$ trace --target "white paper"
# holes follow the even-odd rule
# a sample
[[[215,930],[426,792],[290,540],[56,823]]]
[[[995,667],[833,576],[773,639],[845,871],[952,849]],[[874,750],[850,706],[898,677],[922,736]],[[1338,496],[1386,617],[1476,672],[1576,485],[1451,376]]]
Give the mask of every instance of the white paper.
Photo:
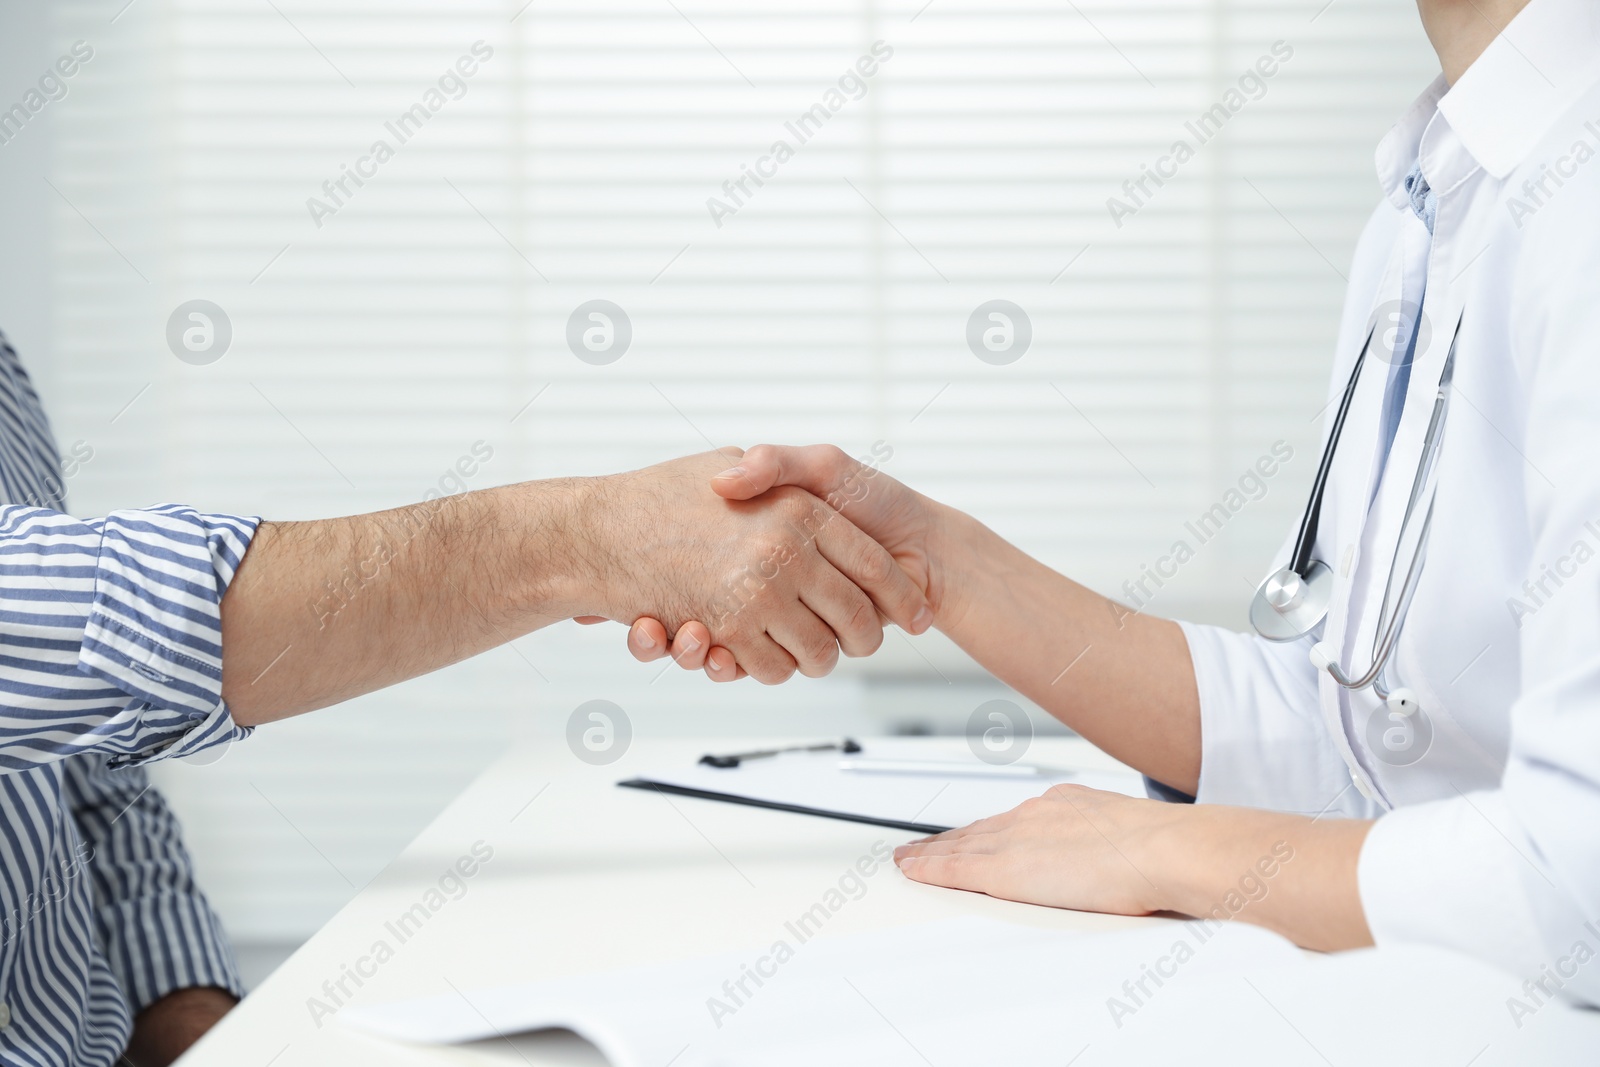
[[[1287,941],[1263,930],[1237,924],[1187,922],[1116,933],[1077,934],[1048,931],[978,918],[961,918],[845,937],[803,941],[789,932],[781,942],[743,952],[630,970],[451,995],[341,1012],[341,1022],[387,1037],[413,1042],[456,1043],[537,1029],[569,1028],[593,1042],[615,1067],[710,1067],[727,1064],[802,1065],[836,1062],[938,1064],[1063,1065],[1085,1042],[1109,1040],[1156,1000],[1223,974],[1302,965],[1302,954]],[[1112,1010],[1112,997],[1121,998],[1129,1011]]]
[[[1061,774],[1031,778],[867,773],[840,770],[838,752],[786,753],[776,757],[751,760],[736,768],[718,768],[697,764],[640,776],[652,782],[873,818],[956,828],[985,817],[1002,813],[1060,783],[1078,784],[1144,798],[1143,778],[1131,772],[1077,771],[1061,767]],[[904,753],[891,742],[875,742],[858,755],[898,759]],[[926,749],[914,749],[921,759],[927,759]],[[967,757],[972,765],[983,766],[975,756]]]
[[[656,966],[346,1010],[338,1021],[386,1038],[429,1044],[461,1043],[549,1028],[571,1029],[593,1043],[614,1067],[817,1067],[824,1064],[872,1064],[881,1067],[1096,1067],[1133,1064],[1304,1067],[1357,1063],[1381,1067],[1431,1063],[1499,1067],[1591,1064],[1600,1045],[1600,1015],[1544,998],[1532,1012],[1512,1014],[1507,1005],[1530,1001],[1522,981],[1462,955],[1427,947],[1402,947],[1310,957],[1275,935],[1245,924],[1176,923],[1118,933],[1057,933],[973,917],[836,938],[787,942],[793,953],[777,964],[773,946]]]

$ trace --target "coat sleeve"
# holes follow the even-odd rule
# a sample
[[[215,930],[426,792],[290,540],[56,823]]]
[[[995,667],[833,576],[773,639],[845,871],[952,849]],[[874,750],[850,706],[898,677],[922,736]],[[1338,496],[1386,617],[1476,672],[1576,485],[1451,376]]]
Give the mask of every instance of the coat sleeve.
[[[1182,623],[1194,666],[1200,702],[1202,754],[1198,801],[1274,809],[1317,816],[1365,816],[1374,813],[1370,803],[1353,789],[1351,775],[1332,739],[1319,707],[1316,670],[1309,661],[1310,637],[1283,644],[1213,626]]]
[[[1558,995],[1600,1006],[1600,941],[1600,561],[1582,562],[1551,599],[1519,622],[1520,690],[1510,709],[1510,752],[1499,788],[1451,794],[1432,802],[1398,809],[1377,822],[1362,851],[1358,880],[1368,923],[1378,943],[1426,942],[1474,954],[1528,979],[1525,1012]],[[1513,275],[1510,358],[1528,396],[1523,425],[1495,427],[1526,459],[1524,489],[1533,568],[1571,553],[1574,533],[1600,518],[1600,469],[1594,458],[1600,435],[1600,300],[1596,299],[1600,246],[1588,236],[1600,229],[1600,177],[1587,173],[1535,218]]]

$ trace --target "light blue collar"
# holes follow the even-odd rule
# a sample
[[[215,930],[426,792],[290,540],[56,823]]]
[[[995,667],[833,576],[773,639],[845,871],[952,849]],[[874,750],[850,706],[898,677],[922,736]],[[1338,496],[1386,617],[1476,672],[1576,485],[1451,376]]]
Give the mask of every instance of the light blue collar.
[[[1414,213],[1425,225],[1430,235],[1434,232],[1434,228],[1438,207],[1438,200],[1422,173],[1420,160],[1411,166],[1402,183]]]

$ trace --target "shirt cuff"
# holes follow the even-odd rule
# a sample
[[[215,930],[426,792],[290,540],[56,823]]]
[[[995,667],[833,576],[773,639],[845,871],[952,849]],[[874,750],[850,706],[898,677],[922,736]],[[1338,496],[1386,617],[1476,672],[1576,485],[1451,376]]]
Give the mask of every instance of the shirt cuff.
[[[245,993],[228,940],[219,920],[203,897],[179,893],[165,893],[114,902],[101,908],[99,918],[108,962],[128,996],[134,1015],[168,994],[181,989],[211,987],[223,989],[242,999]]]
[[[1521,836],[1499,791],[1485,791],[1397,808],[1375,821],[1363,845],[1358,862],[1359,894],[1370,932],[1379,947],[1404,943],[1433,945],[1466,952],[1521,977],[1537,976],[1546,963],[1540,931],[1525,889],[1523,872],[1532,862],[1511,843]]]
[[[258,518],[202,514],[183,506],[163,505],[147,510],[113,512],[105,518],[96,563],[95,590],[78,663],[79,670],[110,683],[132,698],[133,735],[123,747],[133,749],[111,757],[112,765],[139,764],[155,759],[184,756],[249,735],[250,730],[235,725],[221,695],[222,657],[220,603],[260,523]]]
[[[1142,776],[1147,798],[1172,803],[1179,803],[1192,804],[1196,802],[1195,797],[1168,786],[1148,776]]]

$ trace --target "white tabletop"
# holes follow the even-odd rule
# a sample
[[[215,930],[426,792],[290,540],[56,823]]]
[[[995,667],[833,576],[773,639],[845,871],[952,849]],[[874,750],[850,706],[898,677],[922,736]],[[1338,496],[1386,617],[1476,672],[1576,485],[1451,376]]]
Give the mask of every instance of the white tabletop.
[[[702,754],[771,746],[771,740],[638,740],[618,763],[587,766],[555,738],[542,746],[516,749],[485,771],[398,858],[182,1060],[184,1067],[285,1067],[452,1064],[599,1065],[599,1054],[576,1038],[529,1035],[452,1048],[401,1046],[340,1025],[337,1010],[769,946],[863,859],[914,835],[874,826],[617,787],[618,780],[692,764]],[[1502,1006],[1517,981],[1453,954],[1346,953],[1273,984],[1270,999],[1253,985],[1240,998],[1207,985],[1198,999],[1163,998],[1174,1014],[1121,1053],[1105,1062],[1306,1063],[1455,1064],[1587,1063],[1600,1043],[1600,1014],[1542,1007],[1534,1020],[1509,1021]],[[1113,930],[1176,922],[1172,919],[1114,917],[1017,904],[910,882],[891,865],[878,865],[863,893],[836,909],[816,936],[829,937],[970,914],[1065,931]],[[1080,740],[1036,739],[1027,759],[1059,766],[1115,770],[1118,764]],[[963,755],[964,739],[919,739],[927,758]]]
[[[589,767],[555,738],[541,747],[514,750],[482,773],[397,859],[251,995],[181,1062],[187,1067],[288,1067],[412,1063],[598,1064],[594,1054],[542,1038],[453,1050],[409,1050],[354,1034],[310,1001],[368,1004],[466,989],[590,972],[769,944],[880,840],[892,846],[916,835],[892,829],[615,787],[620,779],[692,763],[702,754],[766,747],[771,739],[636,740],[620,762]],[[925,886],[905,879],[891,866],[867,879],[867,892],[832,915],[822,937],[967,914],[990,915],[1057,929],[1118,929],[1172,920],[1116,917],[1041,908]],[[1036,738],[1028,758],[1089,769],[1120,767],[1084,741]],[[430,894],[445,871],[474,852],[493,854],[466,880],[462,895]],[[922,740],[930,757],[966,752],[963,738]],[[437,909],[404,930],[394,924],[418,903]],[[380,940],[394,949],[381,964],[372,952]],[[358,965],[372,977],[351,978]]]

